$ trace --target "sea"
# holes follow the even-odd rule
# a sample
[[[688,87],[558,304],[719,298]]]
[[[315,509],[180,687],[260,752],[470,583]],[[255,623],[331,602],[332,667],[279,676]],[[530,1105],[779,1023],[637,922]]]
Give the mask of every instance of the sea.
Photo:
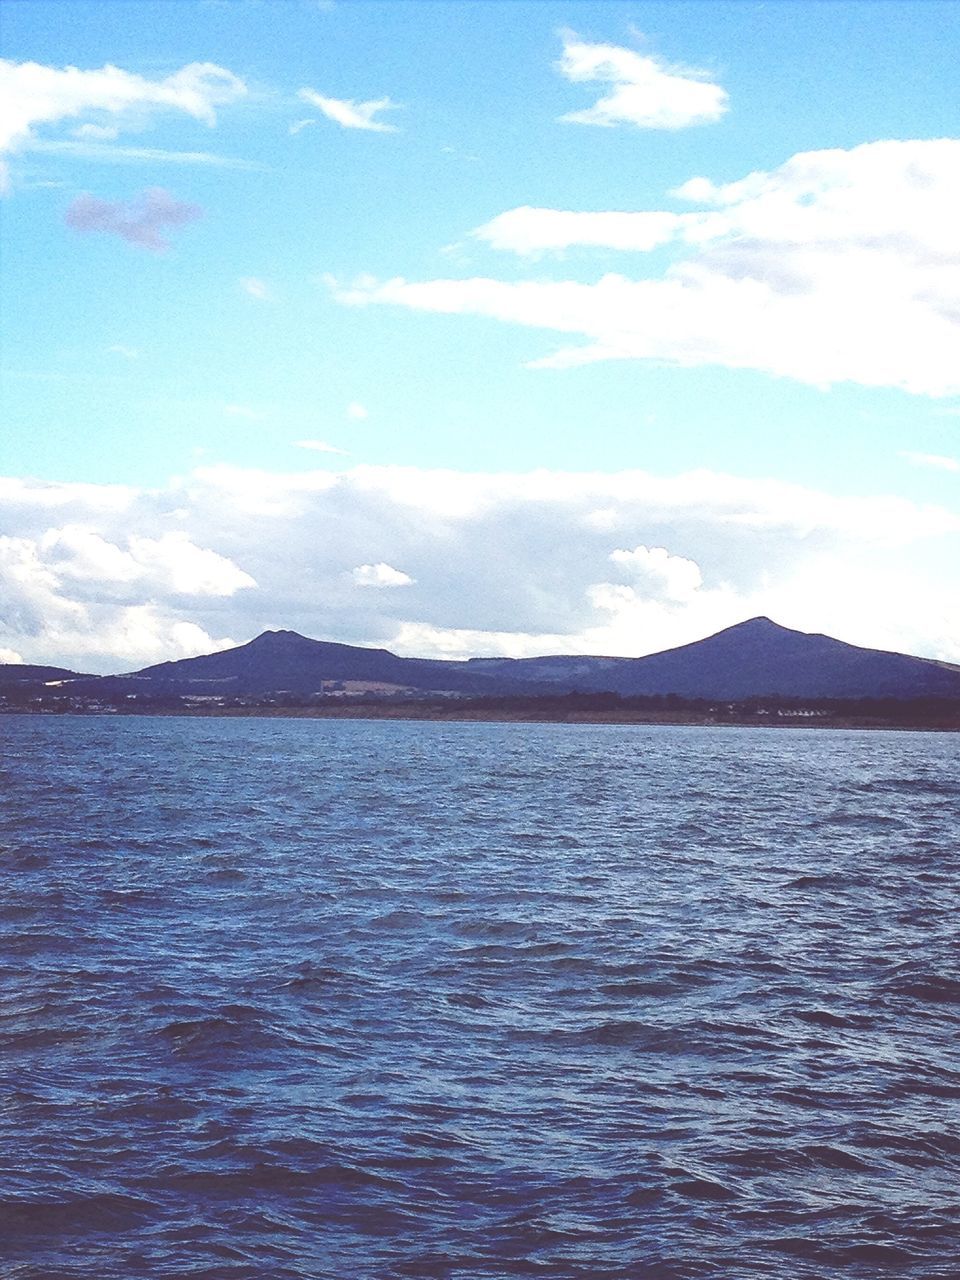
[[[960,1274],[960,735],[852,730],[176,717],[0,716],[0,1274],[7,1280],[199,1280],[700,1280],[956,1279]]]

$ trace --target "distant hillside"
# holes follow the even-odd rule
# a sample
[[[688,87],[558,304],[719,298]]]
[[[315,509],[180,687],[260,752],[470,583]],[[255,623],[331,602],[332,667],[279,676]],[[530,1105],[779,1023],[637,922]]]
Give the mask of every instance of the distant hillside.
[[[69,670],[57,667],[26,664],[0,664],[0,688],[33,684],[41,685],[51,681],[83,679],[94,679]]]
[[[640,658],[564,655],[525,659],[487,658],[453,661],[402,658],[389,651],[313,640],[291,631],[267,631],[245,645],[207,655],[159,664],[125,675],[86,678],[55,667],[0,666],[0,689],[46,689],[48,680],[67,680],[64,690],[89,698],[216,696],[253,699],[278,695],[312,696],[337,692],[414,696],[437,694],[477,697],[611,692],[625,697],[664,695],[729,702],[768,697],[799,699],[960,699],[960,670],[944,663],[855,646],[824,636],[785,628],[766,618],[754,618],[696,642]]]
[[[332,682],[357,681],[419,691],[481,694],[491,688],[491,681],[480,673],[472,673],[464,663],[402,658],[388,651],[314,640],[288,630],[267,631],[245,645],[203,656],[158,664],[113,680],[122,679],[128,687],[205,694],[260,694],[280,691],[302,694],[319,692],[323,686]]]
[[[906,655],[859,647],[823,635],[790,630],[762,617],[727,629],[707,639],[641,660],[640,680],[635,692],[646,692],[653,683],[662,688],[668,685],[681,696],[702,696],[734,699],[767,694],[812,698],[854,698],[960,696],[960,675],[938,663]]]
[[[637,659],[554,657],[517,660],[479,660],[488,674],[542,684],[549,680],[555,689],[575,688],[584,691],[611,691],[626,695],[676,694],[683,697],[733,700],[770,695],[805,698],[922,697],[960,697],[960,672],[948,665],[914,657],[859,647],[824,636],[787,629],[762,616],[726,629],[706,639]]]

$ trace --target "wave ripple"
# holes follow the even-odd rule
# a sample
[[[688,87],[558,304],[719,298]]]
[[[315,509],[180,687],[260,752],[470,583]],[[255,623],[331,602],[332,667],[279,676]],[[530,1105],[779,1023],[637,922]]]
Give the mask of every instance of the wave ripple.
[[[960,737],[936,734],[316,721],[0,717],[0,1271],[11,1279],[401,1280],[628,1280],[956,1279],[960,1244],[960,982],[956,979]]]

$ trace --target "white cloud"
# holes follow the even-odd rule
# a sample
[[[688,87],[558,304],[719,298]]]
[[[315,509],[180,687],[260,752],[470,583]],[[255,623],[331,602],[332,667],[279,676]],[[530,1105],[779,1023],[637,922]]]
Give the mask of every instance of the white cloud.
[[[22,655],[16,651],[11,649],[0,647],[0,663],[5,664],[18,665],[22,665],[24,661]]]
[[[359,587],[392,588],[412,585],[415,580],[405,573],[396,569],[385,563],[381,562],[376,564],[364,564],[353,569],[352,576],[354,583]]]
[[[295,446],[302,449],[329,454],[347,456],[347,451],[323,441],[314,439],[307,439],[294,442]]]
[[[525,206],[504,212],[470,234],[495,248],[525,255],[534,255],[550,251],[561,251],[576,246],[587,246],[629,251],[648,251],[675,240],[685,217],[689,222],[696,215],[681,215],[665,212],[578,212]]]
[[[365,420],[369,415],[367,408],[361,403],[354,401],[347,406],[347,416],[353,420]]]
[[[566,652],[570,637],[561,635],[551,636],[518,632],[483,630],[433,626],[425,623],[403,621],[390,643],[391,650],[403,656],[412,657],[430,656],[434,658],[464,660],[473,657],[524,657],[536,654]]]
[[[397,127],[375,118],[383,111],[398,109],[399,105],[386,98],[365,101],[343,100],[322,95],[309,88],[299,90],[300,99],[316,107],[327,118],[345,128],[381,132],[397,132]]]
[[[241,290],[249,296],[261,301],[269,301],[272,297],[272,293],[269,285],[261,279],[253,277],[242,277],[239,282]]]
[[[204,151],[180,151],[149,147],[123,145],[79,139],[36,140],[30,142],[29,151],[43,154],[62,155],[73,158],[111,164],[140,163],[209,167],[256,172],[264,168],[259,163]]]
[[[250,421],[259,421],[263,419],[264,415],[261,411],[244,404],[229,403],[223,406],[223,410],[224,414],[231,417],[244,419]]]
[[[194,596],[230,597],[240,590],[257,586],[254,579],[225,557],[211,550],[196,546],[183,531],[165,532],[155,539],[130,533],[121,546],[111,542],[89,527],[69,525],[47,530],[35,544],[46,568],[55,578],[97,583],[104,590],[111,584],[138,583],[147,590]]]
[[[194,545],[184,531],[166,533],[154,539],[132,535],[129,540],[130,554],[141,567],[146,577],[152,576],[176,594],[222,598],[232,596],[239,591],[256,587],[257,583],[251,576],[226,557],[212,550]]]
[[[245,83],[226,69],[211,63],[192,63],[161,79],[152,79],[109,65],[91,71],[72,67],[58,68],[34,63],[0,59],[0,154],[28,148],[36,139],[36,129],[90,116],[95,118],[83,121],[77,147],[102,144],[120,127],[136,127],[157,111],[172,110],[187,114],[210,127],[216,123],[216,108],[234,101],[247,94]]]
[[[615,549],[610,556],[610,560],[627,571],[629,575],[649,589],[651,586],[669,600],[681,602],[690,598],[702,587],[702,575],[699,566],[692,560],[670,554],[665,548],[640,545],[633,550]]]
[[[913,465],[943,470],[950,472],[960,472],[960,460],[947,456],[908,451],[901,451],[900,455]]]
[[[503,213],[473,234],[495,246],[526,254],[581,245],[643,250],[672,239],[675,261],[664,272],[638,278],[610,271],[591,283],[568,280],[439,279],[423,281],[359,279],[350,286],[333,285],[334,294],[346,304],[384,303],[443,314],[471,314],[582,337],[586,345],[567,346],[530,362],[533,367],[559,368],[610,359],[660,360],[688,366],[709,364],[756,370],[824,387],[841,382],[899,388],[915,395],[960,395],[960,139],[868,143],[853,149],[802,153],[773,171],[719,186],[703,178],[687,182],[676,195],[709,206],[694,213],[590,214],[523,208]]]
[[[564,36],[563,55],[557,67],[570,82],[608,84],[613,88],[589,108],[568,113],[561,117],[561,121],[607,127],[628,123],[638,128],[674,130],[719,120],[728,111],[728,95],[705,71],[672,65],[655,56],[641,54],[619,46],[586,43],[568,31]]]
[[[92,139],[99,142],[116,140],[120,132],[119,128],[114,125],[102,125],[87,123],[73,130],[73,136],[78,139]]]
[[[140,350],[123,344],[112,344],[107,349],[108,353],[119,356],[126,360],[131,361],[139,359],[141,354]]]
[[[757,614],[850,641],[960,661],[960,514],[892,497],[842,497],[795,485],[699,471],[661,478],[644,472],[477,474],[388,467],[276,472],[206,467],[154,490],[0,479],[0,644],[33,661],[113,671],[249,639],[268,626],[284,626],[321,638],[391,647],[424,656],[458,653],[643,653],[685,642]],[[374,589],[412,580],[416,590]]]
[[[143,568],[128,550],[124,550],[88,527],[69,525],[48,529],[36,543],[37,550],[54,577],[107,584],[131,582],[143,575]]]
[[[0,537],[0,602],[3,606],[0,630],[12,629],[23,638],[23,649],[30,654],[29,661],[85,669],[115,670],[176,657],[189,657],[234,643],[222,634],[217,639],[196,623],[178,616],[170,607],[154,602],[129,603],[98,594],[83,599],[83,585],[65,580],[45,564],[39,543],[27,538]]]
[[[66,514],[80,510],[95,512],[99,518],[119,517],[131,510],[137,499],[139,491],[131,486],[77,482],[41,483],[19,478],[0,476],[0,510],[11,513],[11,519],[18,520],[26,510],[51,512],[57,510]]]

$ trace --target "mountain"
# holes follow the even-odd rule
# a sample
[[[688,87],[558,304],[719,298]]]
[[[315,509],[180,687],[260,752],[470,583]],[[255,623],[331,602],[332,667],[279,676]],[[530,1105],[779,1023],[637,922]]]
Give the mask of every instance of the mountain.
[[[421,692],[483,693],[491,688],[491,680],[480,672],[472,673],[464,663],[402,658],[386,650],[313,640],[289,630],[267,631],[245,645],[203,656],[158,664],[124,676],[111,678],[112,686],[122,681],[129,692],[140,691],[199,694],[250,695],[283,692],[299,694],[315,693],[331,682],[355,682]]]
[[[823,635],[791,630],[762,617],[737,624],[702,640],[640,658],[561,655],[525,659],[477,658],[461,661],[404,658],[385,650],[313,640],[289,630],[267,631],[245,645],[211,654],[154,665],[124,676],[83,677],[55,667],[0,666],[0,691],[57,692],[91,698],[213,696],[257,698],[273,695],[306,696],[334,692],[410,695],[441,694],[478,697],[610,692],[625,696],[668,695],[731,702],[757,697],[816,699],[897,698],[960,698],[960,668],[930,660],[851,645]]]
[[[929,660],[855,646],[825,636],[788,629],[762,617],[733,626],[702,640],[641,658],[566,656],[520,659],[498,658],[457,661],[402,658],[384,649],[371,649],[309,639],[291,631],[268,631],[243,646],[213,654],[156,665],[109,681],[126,689],[174,693],[253,695],[280,692],[303,694],[319,692],[328,682],[354,682],[422,693],[441,692],[476,696],[581,692],[613,692],[626,696],[675,694],[684,697],[734,701],[760,695],[802,698],[960,697],[960,670]]]
[[[858,647],[821,634],[812,634],[786,628],[760,616],[719,632],[705,639],[638,659],[596,659],[594,668],[584,659],[555,658],[523,660],[530,677],[540,682],[549,677],[587,691],[609,690],[625,695],[675,694],[684,697],[733,701],[768,695],[797,698],[877,698],[960,697],[960,671],[945,664],[895,653]]]

